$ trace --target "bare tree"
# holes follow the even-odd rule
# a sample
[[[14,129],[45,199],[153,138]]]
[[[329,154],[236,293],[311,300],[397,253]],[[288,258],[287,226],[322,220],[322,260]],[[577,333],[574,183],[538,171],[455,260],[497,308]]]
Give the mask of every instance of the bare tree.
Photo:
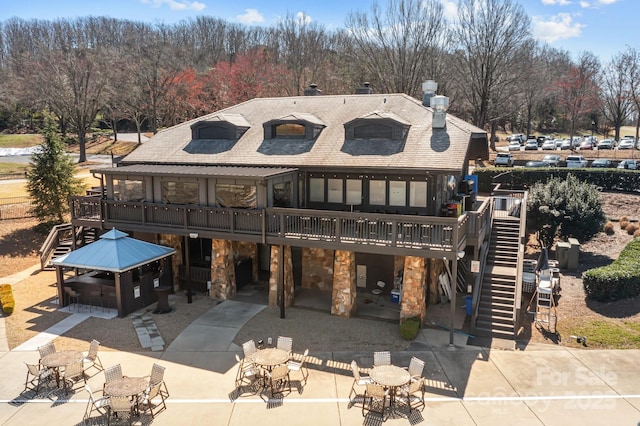
[[[530,40],[530,21],[521,5],[510,0],[460,0],[458,11],[458,20],[453,27],[451,41],[455,51],[456,64],[451,71],[455,74],[457,86],[471,110],[471,118],[474,125],[482,127],[504,114],[499,108],[502,102],[500,98],[506,94],[512,94],[518,90],[517,82],[521,80],[524,73],[531,72],[522,66],[520,53]]]
[[[640,53],[634,48],[628,48],[626,54],[628,61],[628,66],[627,73],[629,80],[630,97],[633,106],[631,114],[635,113],[636,121],[636,128],[635,137],[637,141],[640,134]]]
[[[347,46],[350,62],[362,68],[365,74],[362,78],[371,81],[382,91],[390,93],[404,93],[421,98],[421,83],[428,78],[437,79],[437,64],[446,33],[443,15],[444,8],[439,0],[388,0],[384,10],[374,1],[369,15],[361,12],[349,13],[346,24],[351,43]]]
[[[602,113],[605,118],[613,125],[615,134],[614,139],[620,140],[620,129],[630,114],[633,108],[632,91],[632,87],[630,83],[632,79],[632,73],[635,67],[632,65],[633,57],[631,53],[625,53],[614,56],[609,64],[602,69],[602,100],[603,104]]]

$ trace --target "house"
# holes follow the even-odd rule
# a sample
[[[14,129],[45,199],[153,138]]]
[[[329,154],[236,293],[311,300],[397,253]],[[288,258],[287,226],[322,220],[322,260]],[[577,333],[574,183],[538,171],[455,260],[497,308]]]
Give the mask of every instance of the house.
[[[73,225],[104,229],[116,227],[138,238],[173,247],[179,255],[172,257],[176,288],[208,292],[212,298],[231,299],[242,284],[256,280],[261,271],[269,275],[269,303],[283,307],[293,305],[298,289],[317,289],[331,293],[331,313],[348,317],[355,313],[357,297],[370,297],[382,281],[382,298],[399,294],[400,320],[417,315],[424,320],[428,304],[440,300],[438,280],[444,272],[455,278],[462,292],[478,281],[478,274],[468,273],[470,261],[481,259],[490,224],[490,204],[477,201],[473,180],[469,178],[469,159],[488,158],[487,132],[446,113],[446,101],[427,90],[422,101],[403,94],[376,94],[364,89],[353,95],[320,95],[316,87],[309,88],[302,97],[257,98],[161,131],[112,168],[92,170],[103,177],[103,197],[77,197],[72,200]]]

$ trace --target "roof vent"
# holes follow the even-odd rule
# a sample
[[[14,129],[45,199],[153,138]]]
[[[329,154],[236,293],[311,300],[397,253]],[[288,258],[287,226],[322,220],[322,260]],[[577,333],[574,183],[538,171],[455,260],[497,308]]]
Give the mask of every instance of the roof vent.
[[[313,83],[309,85],[309,88],[305,89],[304,92],[304,96],[315,96],[323,94],[321,90],[317,88],[317,84]]]
[[[427,107],[431,106],[430,104],[430,100],[435,94],[437,90],[438,84],[433,80],[427,80],[422,83],[423,97],[422,104]]]
[[[373,90],[370,86],[370,83],[368,82],[364,82],[362,86],[363,87],[360,87],[356,88],[355,94],[373,94]]]
[[[432,128],[446,128],[446,111],[449,105],[449,98],[445,96],[437,95],[430,98],[430,105],[433,110]]]

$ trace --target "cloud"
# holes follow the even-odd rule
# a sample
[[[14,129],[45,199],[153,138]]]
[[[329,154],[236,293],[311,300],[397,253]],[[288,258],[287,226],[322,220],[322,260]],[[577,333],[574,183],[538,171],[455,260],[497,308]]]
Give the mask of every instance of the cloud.
[[[264,22],[264,18],[262,14],[255,9],[245,9],[245,13],[241,15],[236,16],[236,19],[240,22],[247,24],[260,23]]]
[[[542,0],[543,5],[548,5],[546,6],[552,5],[556,5],[563,6],[570,5],[572,2],[568,0]]]
[[[613,4],[618,2],[620,0],[597,0],[597,3],[605,5],[608,5]]]
[[[161,7],[164,5],[168,5],[171,10],[189,10],[200,11],[206,8],[206,6],[204,3],[197,1],[175,0],[140,0],[144,4],[150,4],[154,7]]]
[[[563,39],[573,38],[581,36],[583,27],[585,29],[585,25],[573,21],[571,15],[564,13],[560,13],[560,14],[553,16],[548,20],[544,20],[539,17],[533,17],[533,34],[535,38],[550,43]]]
[[[298,12],[295,18],[298,23],[303,24],[310,24],[312,21],[311,17],[303,12]]]
[[[443,14],[445,19],[450,22],[456,22],[458,13],[457,2],[453,0],[441,0],[444,10]]]
[[[587,8],[591,7],[591,4],[589,2],[585,1],[581,1],[580,4],[581,7],[583,8]]]

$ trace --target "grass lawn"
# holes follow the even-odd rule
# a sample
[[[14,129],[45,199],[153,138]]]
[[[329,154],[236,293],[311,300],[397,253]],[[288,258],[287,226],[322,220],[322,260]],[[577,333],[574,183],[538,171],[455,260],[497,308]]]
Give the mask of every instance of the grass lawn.
[[[40,145],[42,142],[42,136],[38,134],[0,134],[0,148],[23,148]]]
[[[587,345],[592,348],[640,349],[640,324],[634,322],[616,319],[599,319],[574,321],[571,319],[568,321],[559,321],[558,326],[558,331],[562,338],[563,342],[569,346],[579,346],[575,339],[573,339],[569,336],[587,336]]]
[[[4,162],[0,162],[0,175],[7,174],[23,174],[27,170],[29,166],[28,164],[24,164]]]

